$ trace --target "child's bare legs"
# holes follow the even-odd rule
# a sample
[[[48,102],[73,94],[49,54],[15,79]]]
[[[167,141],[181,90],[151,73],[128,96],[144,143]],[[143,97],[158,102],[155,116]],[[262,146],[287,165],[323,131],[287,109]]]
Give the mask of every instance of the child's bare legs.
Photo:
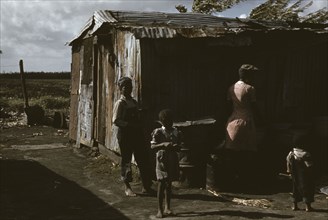
[[[170,206],[172,191],[172,185],[171,181],[167,181],[169,182],[166,182],[166,186],[165,195],[166,200],[164,213],[168,215],[174,215],[174,214],[171,210]]]
[[[163,218],[163,205],[164,193],[166,186],[165,182],[162,180],[158,182],[157,199],[158,197],[158,212],[156,216],[158,218]]]

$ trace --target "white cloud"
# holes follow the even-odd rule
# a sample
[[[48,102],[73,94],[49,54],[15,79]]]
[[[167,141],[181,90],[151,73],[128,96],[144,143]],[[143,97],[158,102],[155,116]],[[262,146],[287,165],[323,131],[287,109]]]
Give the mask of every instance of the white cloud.
[[[326,7],[327,9],[328,7],[328,1],[326,0],[313,0],[313,4],[309,7],[309,9],[305,11],[305,14],[313,12]]]
[[[33,1],[11,0],[0,0],[0,48],[3,52],[0,56],[0,73],[5,72],[19,71],[18,64],[20,59],[24,59],[25,71],[69,71],[71,59],[71,47],[64,45],[69,41],[74,38],[96,10],[123,10],[148,11],[177,12],[174,5],[183,4],[190,8],[193,0],[94,0],[72,0],[68,1],[62,0],[45,0]]]
[[[234,17],[232,18],[238,17],[242,15],[246,15],[246,17],[248,17],[252,9],[261,4],[265,2],[267,0],[247,0],[249,1],[244,1],[218,14],[221,16],[226,17]]]
[[[71,48],[64,44],[76,36],[95,10],[123,10],[146,11],[176,12],[175,5],[181,4],[186,5],[190,12],[193,0],[89,0],[35,0],[31,1],[15,0],[0,0],[0,48],[3,53],[0,56],[0,73],[6,71],[19,71],[18,62],[21,58],[25,60],[26,71],[69,71],[71,60]],[[230,17],[243,17],[249,15],[251,9],[265,1],[266,0],[250,0],[239,4],[224,12],[219,14],[219,16]],[[327,0],[315,0],[310,10],[315,10],[327,6]]]
[[[241,18],[247,18],[247,15],[246,14],[242,14],[238,17]]]

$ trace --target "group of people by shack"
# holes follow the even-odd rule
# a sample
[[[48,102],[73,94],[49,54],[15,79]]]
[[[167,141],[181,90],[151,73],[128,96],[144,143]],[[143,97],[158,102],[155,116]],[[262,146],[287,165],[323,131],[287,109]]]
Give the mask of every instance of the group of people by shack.
[[[254,169],[253,165],[254,157],[256,150],[256,137],[255,120],[263,120],[256,106],[256,91],[253,85],[253,81],[259,69],[253,65],[249,64],[243,64],[239,69],[239,80],[228,88],[227,95],[227,99],[231,104],[232,110],[226,124],[226,129],[225,148],[228,153],[226,155],[232,162],[229,167],[232,177],[241,177],[247,179]],[[126,196],[136,196],[130,185],[132,178],[131,160],[133,155],[140,171],[141,178],[143,187],[141,192],[148,194],[156,194],[155,190],[152,189],[151,166],[147,145],[145,142],[140,120],[140,116],[137,102],[131,95],[133,87],[131,78],[127,77],[123,77],[119,79],[118,84],[121,94],[120,99],[115,103],[112,121],[118,128],[117,137],[121,155],[121,178],[125,188],[124,192]],[[184,143],[181,132],[173,126],[173,112],[169,109],[164,109],[159,112],[159,119],[161,127],[154,129],[151,134],[151,148],[156,154],[156,178],[158,182],[157,196],[158,200],[158,212],[156,216],[160,218],[174,215],[170,205],[172,190],[172,181],[178,180],[179,176],[179,164],[178,153]],[[303,201],[306,203],[306,211],[312,211],[311,203],[314,201],[314,192],[313,161],[311,155],[306,149],[309,143],[305,136],[300,136],[296,138],[291,150],[286,159],[287,163],[287,173],[291,175],[293,184],[293,203],[292,210],[298,210],[297,203]]]

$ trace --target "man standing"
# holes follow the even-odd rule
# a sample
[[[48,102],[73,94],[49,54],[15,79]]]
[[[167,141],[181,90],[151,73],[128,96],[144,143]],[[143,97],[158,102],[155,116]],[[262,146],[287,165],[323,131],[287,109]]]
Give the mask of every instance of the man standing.
[[[121,177],[125,187],[125,192],[126,196],[137,196],[132,190],[130,183],[132,180],[132,174],[131,165],[132,155],[133,153],[140,172],[143,185],[142,193],[152,193],[151,184],[149,156],[148,150],[145,143],[143,131],[138,111],[138,103],[131,95],[133,86],[132,85],[132,80],[128,77],[121,77],[118,84],[121,94],[120,99],[115,103],[112,121],[118,128],[117,137],[121,155]]]

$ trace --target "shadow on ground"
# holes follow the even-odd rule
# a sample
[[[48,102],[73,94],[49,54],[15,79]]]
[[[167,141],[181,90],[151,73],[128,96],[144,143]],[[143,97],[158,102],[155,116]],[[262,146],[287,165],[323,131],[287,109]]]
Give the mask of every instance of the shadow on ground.
[[[216,216],[214,215],[221,216],[240,217],[252,219],[272,218],[284,219],[293,218],[296,216],[279,214],[274,213],[254,212],[237,211],[227,210],[220,210],[222,211],[202,212],[188,212],[178,213],[177,216],[182,217],[188,217],[207,216]]]
[[[89,219],[129,219],[118,211],[101,200],[89,191],[83,188],[77,184],[53,172],[35,161],[17,160],[0,160],[0,219]]]

